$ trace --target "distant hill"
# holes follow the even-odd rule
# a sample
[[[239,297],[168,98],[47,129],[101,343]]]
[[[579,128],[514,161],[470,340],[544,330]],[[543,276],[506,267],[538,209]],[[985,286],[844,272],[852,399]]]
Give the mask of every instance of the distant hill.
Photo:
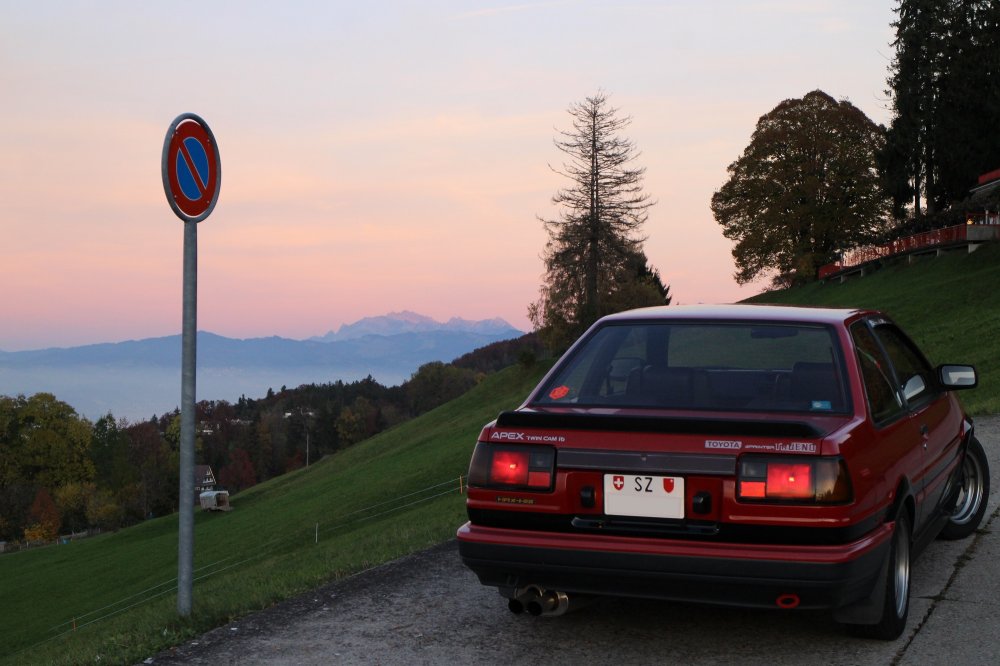
[[[278,337],[235,339],[204,332],[198,334],[197,398],[235,401],[242,395],[261,398],[269,388],[360,379],[370,375],[384,385],[400,384],[426,362],[451,360],[492,343],[522,336],[522,332],[499,320],[413,330],[414,321],[434,322],[413,313],[400,313],[404,317],[390,316],[369,318],[347,326],[347,336],[332,341],[296,340]],[[180,402],[180,375],[181,337],[177,335],[133,341],[16,352],[0,352],[0,394],[11,395],[49,392],[73,406],[79,413],[93,419],[111,411],[115,416],[136,419],[172,411]]]

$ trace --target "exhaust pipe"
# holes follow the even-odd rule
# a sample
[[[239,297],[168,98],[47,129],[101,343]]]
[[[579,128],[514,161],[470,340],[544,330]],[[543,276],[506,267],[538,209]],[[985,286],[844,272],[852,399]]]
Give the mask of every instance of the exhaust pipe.
[[[569,598],[566,593],[558,591],[545,591],[544,593],[528,601],[526,606],[529,613],[534,616],[557,616],[565,614],[569,608]]]
[[[791,593],[787,593],[778,596],[775,602],[778,607],[787,610],[793,609],[798,607],[800,603],[800,600],[797,594]]]
[[[508,605],[508,609],[515,614],[519,614],[528,610],[530,604],[539,598],[543,593],[542,589],[533,585],[516,589],[513,597],[509,598]]]

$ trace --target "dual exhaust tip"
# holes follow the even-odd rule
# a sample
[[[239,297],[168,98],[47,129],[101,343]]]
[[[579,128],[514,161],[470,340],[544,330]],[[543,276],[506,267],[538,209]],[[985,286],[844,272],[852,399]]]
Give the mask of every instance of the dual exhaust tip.
[[[537,586],[533,585],[516,589],[514,596],[508,600],[508,609],[515,614],[526,612],[533,616],[557,616],[565,614],[569,610],[570,604],[569,596],[563,592],[543,589]]]

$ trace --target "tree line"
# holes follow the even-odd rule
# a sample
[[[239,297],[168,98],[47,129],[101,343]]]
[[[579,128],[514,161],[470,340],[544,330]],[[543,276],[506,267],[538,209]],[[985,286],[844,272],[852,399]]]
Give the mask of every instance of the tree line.
[[[894,57],[888,82],[893,114],[878,164],[892,201],[894,218],[903,219],[908,211],[919,218],[923,201],[926,212],[932,215],[965,198],[967,191],[978,175],[1000,167],[1000,7],[995,0],[903,0],[896,9]]]
[[[46,392],[29,396],[0,396],[0,541],[51,542],[57,535],[97,529],[116,529],[175,511],[178,507],[180,414],[178,410],[134,423],[108,414],[92,422],[78,415],[72,407]],[[371,377],[351,382],[338,381],[270,391],[258,400],[242,396],[235,402],[207,400],[196,403],[196,462],[211,465],[220,488],[235,492],[288,472],[369,437],[463,394],[492,372],[517,362],[529,364],[544,353],[534,334],[518,339],[494,343],[448,363],[433,362],[423,365],[401,386],[384,386]]]

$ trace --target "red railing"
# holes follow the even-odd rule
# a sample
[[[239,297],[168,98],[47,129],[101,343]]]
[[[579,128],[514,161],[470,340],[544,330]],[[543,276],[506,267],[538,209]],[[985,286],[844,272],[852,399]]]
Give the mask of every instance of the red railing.
[[[818,272],[819,279],[823,279],[846,269],[852,268],[890,256],[910,253],[936,246],[962,242],[967,239],[968,224],[962,224],[917,234],[878,245],[862,247],[845,252],[841,261],[821,266]]]

